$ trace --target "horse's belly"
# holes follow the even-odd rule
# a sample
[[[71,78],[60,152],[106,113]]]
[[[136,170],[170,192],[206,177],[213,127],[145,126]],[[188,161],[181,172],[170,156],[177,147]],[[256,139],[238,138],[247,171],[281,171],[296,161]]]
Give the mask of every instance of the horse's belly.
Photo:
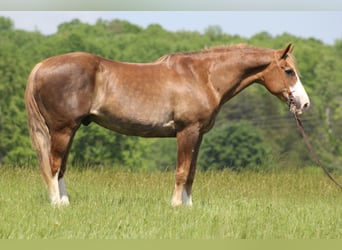
[[[156,118],[152,119],[150,116],[142,117],[138,116],[134,118],[129,116],[124,116],[106,115],[100,114],[102,115],[96,115],[92,120],[98,124],[106,128],[123,134],[136,136],[149,137],[173,137],[176,135],[175,122],[171,119],[160,119]]]

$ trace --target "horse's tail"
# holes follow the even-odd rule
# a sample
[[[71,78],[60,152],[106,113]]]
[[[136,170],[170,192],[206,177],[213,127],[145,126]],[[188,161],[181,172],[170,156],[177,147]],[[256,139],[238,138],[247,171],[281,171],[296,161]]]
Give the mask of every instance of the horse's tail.
[[[49,156],[51,140],[48,126],[47,125],[45,119],[40,110],[36,100],[36,86],[37,72],[42,64],[39,63],[34,67],[29,76],[25,92],[25,102],[27,114],[28,124],[31,140],[34,147],[37,153],[40,167],[45,178],[52,178],[48,176],[51,173]]]

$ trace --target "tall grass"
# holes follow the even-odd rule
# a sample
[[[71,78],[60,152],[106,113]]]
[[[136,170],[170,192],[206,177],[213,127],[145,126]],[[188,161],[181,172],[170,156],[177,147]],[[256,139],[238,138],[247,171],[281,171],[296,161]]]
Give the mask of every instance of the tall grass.
[[[0,238],[5,239],[175,239],[342,239],[342,205],[341,192],[324,176],[319,172],[294,171],[264,174],[251,172],[237,173],[227,171],[223,172],[198,172],[194,186],[194,207],[171,208],[170,202],[174,179],[173,173],[131,173],[106,169],[90,169],[82,170],[70,168],[66,176],[67,187],[71,198],[71,205],[66,208],[53,208],[49,203],[47,192],[37,169],[0,167]]]

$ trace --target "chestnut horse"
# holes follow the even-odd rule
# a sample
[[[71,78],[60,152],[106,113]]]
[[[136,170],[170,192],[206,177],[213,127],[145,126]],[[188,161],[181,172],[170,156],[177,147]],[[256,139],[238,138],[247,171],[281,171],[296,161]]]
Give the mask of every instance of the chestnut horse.
[[[286,48],[279,50],[266,49],[242,45],[216,47],[196,52],[186,53],[177,53],[166,55],[151,63],[127,63],[110,60],[91,54],[78,52],[55,56],[42,61],[35,66],[29,77],[25,94],[25,99],[31,139],[38,155],[40,168],[48,187],[52,204],[59,205],[68,205],[69,201],[63,176],[65,172],[68,154],[76,131],[82,124],[88,125],[91,121],[111,130],[128,135],[148,137],[177,137],[178,156],[175,177],[175,186],[171,203],[173,207],[183,204],[192,205],[191,193],[195,174],[197,157],[203,134],[213,127],[217,113],[222,105],[252,83],[259,83],[265,86],[268,91],[288,103],[291,111],[299,114],[309,107],[309,99],[299,79],[294,59],[291,53],[293,48],[290,43]]]

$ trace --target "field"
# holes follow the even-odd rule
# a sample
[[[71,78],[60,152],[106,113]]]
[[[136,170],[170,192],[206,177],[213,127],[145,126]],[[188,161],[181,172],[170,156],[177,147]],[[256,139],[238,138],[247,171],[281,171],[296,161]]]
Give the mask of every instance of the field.
[[[298,170],[294,171],[263,174],[250,172],[236,173],[228,171],[222,172],[198,172],[194,186],[194,207],[171,208],[170,202],[174,178],[173,173],[132,173],[107,169],[74,169],[70,167],[66,176],[67,187],[71,198],[71,206],[64,208],[54,208],[50,206],[46,189],[38,170],[34,168],[20,168],[0,167],[0,239],[7,239],[342,239],[342,202],[341,191],[319,171]],[[336,176],[341,181],[342,176]]]

